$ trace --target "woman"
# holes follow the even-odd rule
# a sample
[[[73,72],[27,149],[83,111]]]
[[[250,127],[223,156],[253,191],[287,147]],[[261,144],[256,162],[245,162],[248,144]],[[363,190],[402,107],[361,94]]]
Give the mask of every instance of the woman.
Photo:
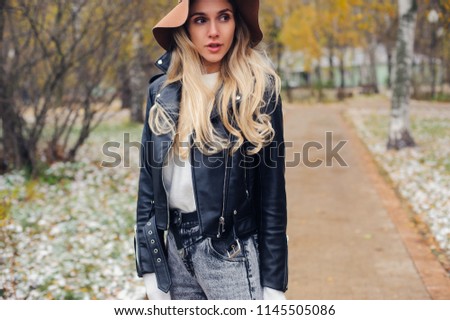
[[[156,40],[167,52],[156,64],[165,74],[153,78],[150,83],[145,126],[143,131],[141,155],[142,165],[139,183],[135,247],[137,272],[140,277],[144,277],[148,298],[154,299],[283,299],[287,286],[286,196],[285,191],[283,131],[281,101],[279,97],[280,81],[263,52],[256,48],[262,37],[258,22],[259,0],[183,0],[155,26],[153,32]]]

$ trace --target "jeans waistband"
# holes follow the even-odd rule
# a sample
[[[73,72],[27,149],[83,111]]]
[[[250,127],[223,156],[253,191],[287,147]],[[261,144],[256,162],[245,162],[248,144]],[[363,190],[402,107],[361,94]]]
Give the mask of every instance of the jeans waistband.
[[[174,237],[176,245],[178,250],[184,249],[190,246],[202,238],[200,230],[197,211],[186,213],[180,211],[175,209],[176,210],[170,210],[170,230]]]
[[[183,223],[190,222],[194,223],[195,222],[199,223],[198,222],[198,216],[197,211],[195,211],[187,213],[181,212],[180,210],[176,209],[171,209],[169,210],[170,218],[170,224],[173,225],[180,227]]]

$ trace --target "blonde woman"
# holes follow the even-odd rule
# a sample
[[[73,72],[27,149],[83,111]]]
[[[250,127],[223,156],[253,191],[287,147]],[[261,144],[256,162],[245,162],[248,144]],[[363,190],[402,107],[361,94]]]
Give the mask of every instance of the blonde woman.
[[[280,80],[263,52],[258,46],[263,37],[258,22],[259,0],[182,0],[153,29],[155,39],[167,52],[156,63],[164,73],[150,80],[146,119],[142,139],[141,159],[142,163],[139,184],[135,246],[137,273],[143,277],[149,299],[285,299],[288,275],[286,227],[287,222],[284,165],[282,105],[279,97]]]

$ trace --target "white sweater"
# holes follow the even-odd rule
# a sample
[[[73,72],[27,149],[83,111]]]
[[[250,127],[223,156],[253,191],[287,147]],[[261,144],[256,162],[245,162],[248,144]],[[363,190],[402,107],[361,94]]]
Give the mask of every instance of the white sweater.
[[[191,165],[190,167],[189,159],[182,159],[175,153],[173,147],[169,153],[167,162],[163,168],[163,177],[165,186],[169,196],[169,207],[178,209],[182,212],[192,212],[196,210],[193,187]],[[202,75],[202,79],[208,88],[213,89],[218,79],[219,72],[215,73],[207,74]]]

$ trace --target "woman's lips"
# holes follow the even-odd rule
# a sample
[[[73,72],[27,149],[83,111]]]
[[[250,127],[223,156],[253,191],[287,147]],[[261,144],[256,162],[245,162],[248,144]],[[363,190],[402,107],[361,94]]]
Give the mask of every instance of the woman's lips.
[[[211,44],[213,45],[208,45],[207,48],[211,53],[216,53],[221,50],[222,45],[220,44]]]

